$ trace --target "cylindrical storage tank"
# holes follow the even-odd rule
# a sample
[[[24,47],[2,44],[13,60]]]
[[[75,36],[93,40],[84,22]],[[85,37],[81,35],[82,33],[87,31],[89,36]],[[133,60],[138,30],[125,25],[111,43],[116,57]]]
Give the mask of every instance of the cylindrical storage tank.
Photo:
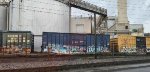
[[[59,32],[68,33],[69,31],[69,7],[66,5],[57,1],[53,0],[14,0],[11,4],[10,17],[10,21],[9,30],[16,31],[31,31],[34,35],[34,40],[35,46],[33,47],[37,47],[35,49],[35,51],[40,51],[40,48],[42,44],[42,32]]]
[[[42,35],[42,32],[63,32],[68,33],[69,31],[69,7],[66,5],[61,3],[54,0],[14,0],[11,4],[11,8],[12,8],[10,13],[13,13],[11,14],[10,15],[10,25],[9,29],[11,30],[22,31],[32,31],[34,35]]]
[[[0,31],[2,31],[6,30],[7,26],[7,8],[3,6],[0,6]]]

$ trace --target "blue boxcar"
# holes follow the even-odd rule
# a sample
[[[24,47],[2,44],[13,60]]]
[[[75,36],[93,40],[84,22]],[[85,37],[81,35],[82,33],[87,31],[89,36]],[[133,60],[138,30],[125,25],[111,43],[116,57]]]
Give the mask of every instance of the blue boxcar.
[[[105,52],[109,51],[109,45],[110,37],[111,36],[107,35],[98,34],[97,37],[97,52]],[[89,49],[89,53],[91,53],[95,52],[95,35],[90,34],[92,35],[90,35],[91,39],[90,37],[90,43],[91,43],[88,49]]]
[[[49,48],[53,49],[50,51],[53,53],[70,54],[77,54],[90,53],[94,53],[95,51],[95,35],[93,34],[85,34],[69,33],[62,33],[48,32],[44,32],[43,34],[42,45],[43,45],[45,49]],[[110,36],[108,35],[102,35],[98,34],[97,37],[97,52],[104,52],[109,51],[109,46]]]

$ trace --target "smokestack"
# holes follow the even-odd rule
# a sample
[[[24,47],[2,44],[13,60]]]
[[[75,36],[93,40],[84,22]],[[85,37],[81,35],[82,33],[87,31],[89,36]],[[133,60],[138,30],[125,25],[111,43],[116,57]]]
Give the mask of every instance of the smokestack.
[[[127,0],[118,0],[118,23],[128,23],[127,9]]]
[[[118,27],[117,25],[117,30],[124,30],[122,31],[127,30],[125,31],[129,30],[129,23],[127,13],[127,0],[118,0],[118,19],[117,23]]]

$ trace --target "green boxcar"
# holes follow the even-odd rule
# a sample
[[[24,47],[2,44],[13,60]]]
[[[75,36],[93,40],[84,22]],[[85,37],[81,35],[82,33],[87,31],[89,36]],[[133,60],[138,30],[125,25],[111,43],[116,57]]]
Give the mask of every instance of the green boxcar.
[[[33,34],[29,31],[9,31],[7,32],[3,32],[2,35],[2,47],[5,48],[12,48],[13,47],[21,49],[22,48],[31,48],[31,52],[34,52],[34,46],[33,48],[34,44],[33,38],[34,40]]]

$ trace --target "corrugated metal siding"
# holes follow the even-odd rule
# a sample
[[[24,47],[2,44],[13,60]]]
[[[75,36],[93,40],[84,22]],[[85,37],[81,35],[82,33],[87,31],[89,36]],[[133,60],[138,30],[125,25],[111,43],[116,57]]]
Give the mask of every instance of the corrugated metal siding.
[[[118,42],[119,48],[124,48],[122,47],[127,48],[136,48],[136,40],[135,42],[136,37],[128,35],[120,35],[118,38]]]
[[[0,6],[0,31],[2,31],[6,30],[7,26],[7,8],[3,6]]]
[[[110,49],[113,53],[113,50],[115,52],[119,52],[118,43],[118,38],[112,38],[114,39],[110,39]]]
[[[91,43],[90,41],[91,44],[89,48],[88,46],[88,53],[94,53],[95,51],[95,36],[93,35],[89,35],[91,36],[90,40],[91,38]],[[97,46],[97,48],[100,48],[98,46]],[[97,49],[97,50],[98,50],[98,49]]]
[[[52,48],[52,51],[55,51],[56,53],[60,52],[58,53],[68,54],[73,53],[71,54],[78,53],[94,53],[95,49],[95,45],[94,47],[95,41],[95,36],[92,34],[84,34],[68,33],[58,33],[48,32],[44,32],[43,35],[43,40],[42,38],[43,42],[42,43],[45,48]],[[97,38],[98,38],[97,45],[97,52],[105,52],[103,51],[107,52],[106,51],[108,52],[110,36],[108,35],[98,35]]]
[[[111,48],[110,46],[111,50],[114,46],[115,51],[118,52],[136,52],[136,37],[129,35],[118,35],[117,38],[113,39],[112,38],[110,42],[111,46],[110,44]],[[113,46],[113,44],[114,44],[114,45]]]
[[[147,49],[146,48],[146,38],[144,37],[136,37],[136,44],[137,52],[140,53],[145,53]]]
[[[42,35],[42,32],[63,32],[68,33],[69,31],[69,7],[66,5],[61,3],[54,0],[22,0],[22,3],[21,0],[14,0],[11,5],[11,9],[12,7],[10,14],[11,12],[10,17],[10,28],[9,28],[10,30],[21,31],[32,31],[34,35]],[[20,2],[20,7],[19,5]]]
[[[98,51],[107,51],[105,50],[109,48],[109,46],[110,36],[108,35],[97,35],[97,43]]]
[[[150,37],[146,37],[146,49],[147,47],[146,51],[149,52],[150,52]]]
[[[91,52],[92,48],[92,41],[90,33],[89,35],[88,33],[86,37],[87,43],[86,42],[87,46],[86,52],[87,50],[87,52]]]
[[[146,48],[146,38],[144,37],[136,37],[136,47],[139,48]]]
[[[146,48],[150,49],[150,37],[146,37]]]

